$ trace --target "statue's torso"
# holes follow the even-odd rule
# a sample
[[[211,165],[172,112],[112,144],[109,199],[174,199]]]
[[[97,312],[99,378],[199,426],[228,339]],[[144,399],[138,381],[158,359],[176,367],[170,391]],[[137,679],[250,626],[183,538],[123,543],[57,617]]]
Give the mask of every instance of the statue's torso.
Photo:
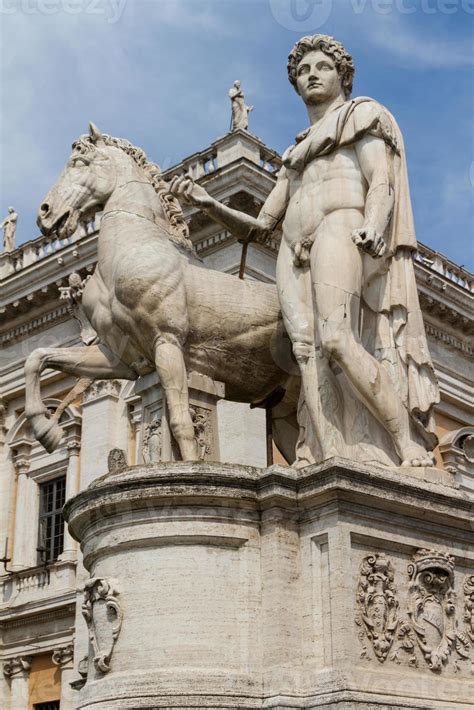
[[[362,173],[354,146],[337,149],[326,156],[318,157],[307,164],[302,172],[287,170],[289,185],[289,201],[283,225],[283,237],[291,244],[307,236],[314,236],[326,216],[339,210],[358,210],[363,215],[367,190],[367,183]]]

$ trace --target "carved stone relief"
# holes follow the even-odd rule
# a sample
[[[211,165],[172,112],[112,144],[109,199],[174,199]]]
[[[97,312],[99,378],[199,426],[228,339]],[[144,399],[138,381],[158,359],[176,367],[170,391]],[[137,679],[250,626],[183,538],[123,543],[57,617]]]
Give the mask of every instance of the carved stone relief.
[[[68,644],[67,646],[61,647],[54,650],[52,656],[53,663],[58,666],[62,668],[72,663],[74,655],[74,648],[72,644]]]
[[[399,605],[395,595],[394,576],[393,566],[383,553],[366,556],[361,563],[357,595],[359,613],[356,618],[356,623],[360,628],[359,637],[363,645],[362,657],[367,657],[368,650],[364,642],[366,636],[370,642],[376,657],[382,664],[385,660],[392,645],[398,624],[398,609]]]
[[[120,393],[121,383],[117,380],[95,380],[83,395],[83,401],[88,402],[103,396],[113,396],[118,397]]]
[[[474,643],[474,575],[466,577],[463,587],[464,597],[464,621],[467,628],[467,634],[471,643]]]
[[[440,672],[450,661],[452,670],[456,673],[462,671],[462,663],[470,660],[474,643],[474,575],[466,576],[463,587],[464,597],[464,629],[456,618],[454,582],[454,557],[448,554],[428,549],[418,549],[408,567],[409,582],[407,616],[401,616],[394,579],[395,575],[393,566],[384,553],[375,553],[362,558],[357,587],[357,599],[358,613],[355,618],[362,647],[361,657],[370,660],[372,656],[370,645],[376,658],[382,663],[388,658],[399,665],[405,657],[408,666],[419,667],[419,650],[431,671]]]
[[[115,473],[123,470],[128,466],[127,462],[126,455],[124,450],[119,448],[114,448],[109,451],[108,458],[108,473]]]
[[[110,663],[113,649],[120,632],[122,621],[122,612],[117,599],[118,593],[111,580],[103,578],[91,578],[84,587],[84,601],[82,605],[82,613],[87,625],[93,653],[92,661],[97,671],[104,673],[110,672]]]
[[[212,435],[211,410],[194,405],[190,407],[190,411],[193,422],[198,449],[199,460],[206,460],[211,453],[212,447]]]
[[[416,647],[417,643],[415,635],[410,622],[408,619],[401,619],[398,628],[397,638],[401,642],[389,658],[399,664],[401,663],[401,659],[400,652],[403,651],[405,653],[409,654],[408,661],[408,665],[412,667],[418,667],[419,663],[416,654]]]
[[[419,549],[413,557],[413,562],[407,567],[410,580],[409,591],[409,607],[408,614],[417,642],[430,669],[434,671],[440,671],[447,662],[456,638],[455,619],[455,600],[456,596],[453,588],[454,570],[454,558],[448,554],[426,549]]]
[[[153,463],[161,461],[162,449],[162,417],[156,417],[146,425],[145,424],[142,448],[142,458],[145,463]]]
[[[29,655],[21,656],[9,659],[3,664],[3,672],[5,676],[11,678],[20,675],[24,674],[28,674],[31,668],[33,657]]]

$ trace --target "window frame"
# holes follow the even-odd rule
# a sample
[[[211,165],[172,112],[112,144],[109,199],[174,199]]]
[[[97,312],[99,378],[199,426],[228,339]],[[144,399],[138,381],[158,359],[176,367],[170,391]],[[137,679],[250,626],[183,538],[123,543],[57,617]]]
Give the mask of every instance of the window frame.
[[[38,483],[39,493],[38,525],[37,542],[37,565],[42,565],[51,564],[57,561],[64,549],[64,541],[65,523],[62,512],[66,498],[66,473],[62,474]],[[52,489],[53,500],[51,510],[47,510],[47,498],[45,502],[47,488]],[[51,519],[49,539],[46,531],[48,519]],[[60,482],[62,485],[60,491],[58,485]],[[56,546],[56,539],[60,542]],[[61,504],[62,505],[58,505],[58,499]],[[58,518],[60,521],[58,525]]]

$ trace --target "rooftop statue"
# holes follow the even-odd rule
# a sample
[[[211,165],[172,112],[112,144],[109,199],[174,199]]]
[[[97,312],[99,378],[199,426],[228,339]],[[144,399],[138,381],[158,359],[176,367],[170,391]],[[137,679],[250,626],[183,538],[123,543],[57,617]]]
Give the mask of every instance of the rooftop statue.
[[[412,258],[416,244],[402,135],[393,116],[378,101],[365,97],[351,98],[354,69],[353,60],[342,44],[326,34],[303,37],[293,48],[288,59],[288,78],[305,103],[310,124],[285,152],[276,184],[257,219],[217,202],[188,176],[173,179],[172,193],[201,209],[244,242],[266,236],[281,225],[283,234],[277,262],[277,289],[285,326],[289,334],[303,380],[298,411],[300,434],[297,450],[299,466],[323,460],[333,455],[385,464],[426,467],[434,464],[433,449],[435,445],[433,407],[440,395],[428,348],[416,288]]]
[[[277,362],[288,362],[291,357],[284,331],[276,292],[273,286],[254,281],[244,282],[231,275],[206,268],[194,252],[180,205],[170,193],[158,166],[148,161],[143,151],[125,140],[103,134],[91,123],[89,133],[76,140],[65,169],[39,209],[38,224],[44,234],[58,232],[60,239],[73,235],[80,220],[87,221],[99,210],[103,210],[98,239],[98,264],[91,277],[83,281],[78,274],[71,274],[68,286],[61,289],[61,297],[70,301],[71,309],[80,324],[84,347],[36,349],[25,363],[26,398],[25,411],[37,439],[51,452],[57,447],[62,436],[59,424],[61,405],[52,416],[41,401],[40,376],[45,367],[60,370],[81,378],[73,391],[77,394],[94,379],[135,379],[156,369],[163,389],[170,415],[170,425],[183,460],[199,460],[199,453],[192,416],[189,407],[187,375],[191,369],[225,383],[226,397],[235,401],[256,403],[266,399],[279,387],[286,392],[279,408],[273,409],[275,441],[289,459],[294,455],[298,429],[296,418],[299,378],[290,376]]]
[[[253,106],[247,106],[245,103],[245,98],[241,86],[240,81],[236,80],[233,86],[229,91],[229,96],[231,100],[232,112],[231,127],[231,131],[239,129],[248,130],[248,114],[253,110]]]
[[[8,210],[9,214],[7,216],[3,221],[0,227],[4,231],[3,246],[5,252],[10,252],[14,251],[15,247],[15,236],[16,232],[17,222],[18,215],[13,207],[9,207]]]

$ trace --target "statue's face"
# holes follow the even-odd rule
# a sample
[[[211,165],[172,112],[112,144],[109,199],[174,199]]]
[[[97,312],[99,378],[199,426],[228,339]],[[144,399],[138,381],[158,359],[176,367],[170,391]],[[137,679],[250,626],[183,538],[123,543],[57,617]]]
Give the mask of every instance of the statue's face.
[[[341,81],[335,64],[333,59],[320,50],[313,50],[304,55],[297,68],[297,89],[306,104],[315,104],[328,101],[337,97],[341,92]]]

